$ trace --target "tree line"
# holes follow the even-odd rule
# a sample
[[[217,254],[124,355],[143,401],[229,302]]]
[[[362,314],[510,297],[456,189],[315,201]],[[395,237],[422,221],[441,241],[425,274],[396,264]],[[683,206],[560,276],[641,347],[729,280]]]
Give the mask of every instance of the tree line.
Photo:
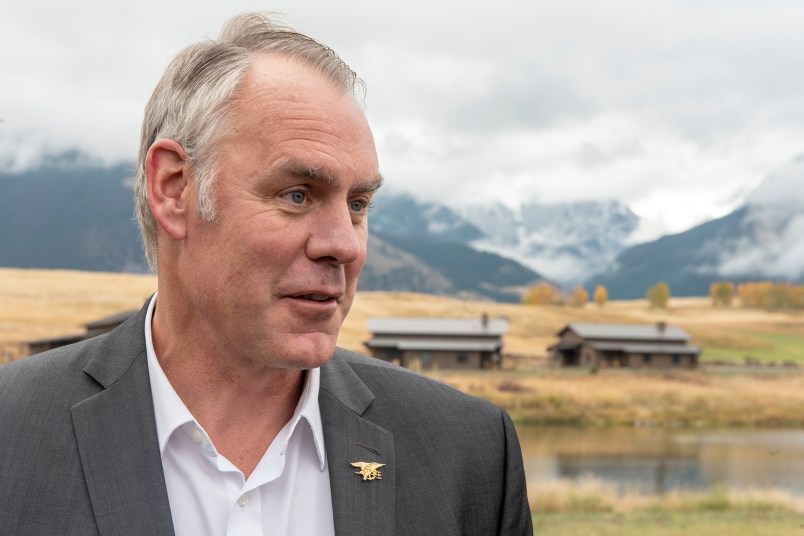
[[[583,307],[591,300],[588,291],[581,284],[570,292],[563,291],[545,281],[527,289],[520,302],[526,305],[556,305],[578,307]],[[647,290],[646,299],[651,308],[666,308],[670,298],[670,287],[664,282],[661,282]],[[608,292],[605,286],[597,284],[592,295],[592,301],[601,308],[608,302]]]
[[[714,307],[731,307],[734,303],[736,298],[743,307],[771,309],[804,309],[804,285],[797,285],[787,282],[776,282],[768,281],[746,282],[741,283],[736,286],[730,281],[713,282],[710,288],[710,297]]]
[[[729,281],[716,281],[710,285],[710,297],[713,307],[731,307],[738,302],[741,307],[772,309],[804,309],[804,285],[795,285],[788,282],[782,283],[769,281],[745,282],[737,285]],[[529,288],[522,297],[521,302],[526,305],[556,305],[576,307],[585,307],[590,300],[590,296],[585,287],[581,285],[568,292],[546,282],[542,282]],[[665,282],[661,281],[646,290],[645,299],[650,307],[659,309],[667,307],[671,296],[670,286]],[[608,292],[604,285],[596,285],[591,298],[599,307],[605,306],[608,301]]]

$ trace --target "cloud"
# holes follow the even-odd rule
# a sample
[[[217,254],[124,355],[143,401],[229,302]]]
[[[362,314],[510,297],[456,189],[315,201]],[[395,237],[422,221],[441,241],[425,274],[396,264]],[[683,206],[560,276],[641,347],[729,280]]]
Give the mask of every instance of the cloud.
[[[742,224],[742,236],[726,248],[727,252],[722,253],[718,273],[728,277],[750,277],[760,274],[767,277],[798,281],[804,280],[804,184],[804,154],[768,176],[748,197],[747,213]]]
[[[804,243],[801,239],[804,234],[804,216],[797,216],[788,221],[780,231],[774,232],[765,240],[758,241],[746,238],[739,242],[736,248],[732,249],[718,267],[717,273],[725,277],[756,277],[760,275],[769,278],[797,281],[804,281]]]
[[[800,30],[804,6],[796,2],[710,2],[617,0],[604,3],[586,0],[532,2],[501,0],[491,8],[487,2],[447,0],[435,3],[416,0],[393,4],[344,1],[278,0],[269,7],[287,14],[286,21],[337,49],[368,83],[367,113],[376,133],[383,171],[394,186],[425,200],[495,199],[510,205],[535,195],[546,201],[619,198],[671,230],[679,230],[735,208],[762,177],[804,149],[804,35]],[[142,109],[165,64],[182,45],[215,34],[224,20],[236,11],[265,9],[264,2],[245,0],[217,3],[140,1],[124,3],[84,0],[14,3],[0,18],[0,47],[13,53],[0,55],[0,166],[35,163],[37,152],[80,148],[106,161],[135,158]]]
[[[796,205],[804,211],[804,154],[802,154],[778,171],[771,174],[754,190],[746,197],[749,204],[762,206],[784,204],[791,204]]]

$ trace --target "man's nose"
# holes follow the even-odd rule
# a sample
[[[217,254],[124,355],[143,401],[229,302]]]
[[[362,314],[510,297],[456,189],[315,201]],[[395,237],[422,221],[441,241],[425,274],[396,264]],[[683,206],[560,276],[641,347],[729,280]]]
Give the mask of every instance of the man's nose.
[[[333,264],[347,264],[355,261],[360,257],[364,244],[362,224],[356,224],[348,207],[345,203],[340,207],[334,207],[323,209],[312,225],[306,247],[307,256],[314,260],[327,260]]]

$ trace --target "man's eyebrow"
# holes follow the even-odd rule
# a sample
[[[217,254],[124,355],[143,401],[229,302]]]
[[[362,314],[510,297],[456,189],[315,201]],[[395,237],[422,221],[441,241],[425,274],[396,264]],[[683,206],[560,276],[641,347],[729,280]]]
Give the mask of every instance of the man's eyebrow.
[[[368,182],[362,183],[357,185],[351,189],[351,192],[357,194],[372,194],[381,188],[384,182],[384,177],[379,173],[376,178]]]
[[[336,182],[332,174],[325,168],[319,167],[315,167],[291,161],[287,163],[284,167],[286,171],[294,175],[331,185]]]
[[[292,174],[329,185],[335,185],[338,181],[327,168],[310,166],[296,162],[289,162],[284,167],[286,171]],[[376,177],[365,182],[359,183],[349,190],[351,194],[371,194],[377,191],[384,184],[384,177],[379,173]]]

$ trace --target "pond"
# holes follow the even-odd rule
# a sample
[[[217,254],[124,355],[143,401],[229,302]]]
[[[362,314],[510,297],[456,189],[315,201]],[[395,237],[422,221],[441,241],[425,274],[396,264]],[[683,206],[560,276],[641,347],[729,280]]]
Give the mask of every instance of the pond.
[[[528,425],[517,428],[522,448],[528,485],[542,484],[555,480],[579,480],[590,477],[613,487],[619,491],[662,494],[675,490],[705,490],[719,485],[734,490],[779,489],[804,498],[804,430],[737,429],[733,430],[711,429],[617,428],[563,428]]]

